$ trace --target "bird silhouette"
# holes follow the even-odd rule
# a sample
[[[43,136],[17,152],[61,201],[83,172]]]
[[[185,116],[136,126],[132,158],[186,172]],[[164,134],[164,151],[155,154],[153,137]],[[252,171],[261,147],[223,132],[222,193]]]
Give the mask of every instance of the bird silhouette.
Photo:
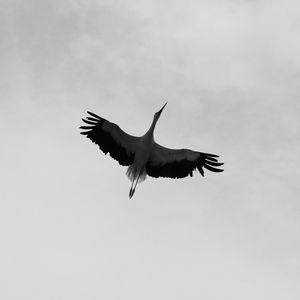
[[[111,157],[118,161],[121,166],[129,166],[126,173],[128,177],[132,182],[129,194],[129,199],[133,196],[138,182],[145,180],[147,175],[157,178],[160,177],[179,178],[183,178],[189,175],[193,177],[193,171],[198,170],[203,177],[204,173],[203,167],[212,172],[222,172],[222,169],[216,168],[224,164],[217,161],[218,155],[185,149],[170,149],[162,146],[156,143],[153,135],[156,124],[161,114],[167,103],[158,111],[154,115],[152,123],[148,131],[142,137],[133,136],[126,133],[117,125],[93,113],[88,111],[89,116],[81,120],[88,125],[79,127],[85,131],[80,133],[87,136],[92,142],[96,143],[105,154],[109,153]]]

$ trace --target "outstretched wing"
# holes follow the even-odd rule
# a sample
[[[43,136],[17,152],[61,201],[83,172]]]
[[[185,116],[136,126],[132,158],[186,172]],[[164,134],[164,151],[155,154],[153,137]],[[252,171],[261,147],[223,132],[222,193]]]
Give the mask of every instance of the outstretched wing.
[[[216,168],[224,164],[218,162],[216,158],[220,156],[217,155],[193,151],[188,149],[172,149],[166,148],[155,143],[148,162],[146,166],[146,171],[149,176],[156,177],[182,178],[188,176],[188,175],[193,176],[193,171],[197,168],[203,177],[204,175],[203,167],[213,172],[221,172],[224,170]]]
[[[81,120],[90,126],[81,126],[80,128],[84,130],[81,134],[86,135],[92,142],[96,143],[99,147],[105,154],[109,153],[111,157],[118,161],[120,165],[124,166],[128,166],[132,164],[134,160],[135,151],[137,142],[139,139],[138,137],[132,136],[124,132],[119,126],[104,119],[93,113],[89,112],[87,113],[91,116],[85,118]]]

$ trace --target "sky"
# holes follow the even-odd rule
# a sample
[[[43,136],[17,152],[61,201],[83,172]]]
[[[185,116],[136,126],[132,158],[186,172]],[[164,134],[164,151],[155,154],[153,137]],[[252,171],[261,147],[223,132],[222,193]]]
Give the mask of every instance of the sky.
[[[1,133],[0,248],[0,297],[7,300],[24,299],[108,299],[193,299],[222,300],[249,299],[295,300],[300,298],[300,205],[299,200],[300,104],[300,41],[299,2],[291,0],[204,0],[198,1],[118,0],[0,0],[0,119]],[[151,123],[153,115],[167,100],[167,105],[156,127],[155,138],[158,143],[171,148],[187,148],[220,155],[225,171],[221,173],[206,172],[204,179],[199,174],[181,180],[149,178],[138,186],[133,198],[129,200],[128,195],[131,183],[125,175],[126,169],[100,151],[97,146],[78,133],[87,109],[115,123],[132,135],[144,135]]]

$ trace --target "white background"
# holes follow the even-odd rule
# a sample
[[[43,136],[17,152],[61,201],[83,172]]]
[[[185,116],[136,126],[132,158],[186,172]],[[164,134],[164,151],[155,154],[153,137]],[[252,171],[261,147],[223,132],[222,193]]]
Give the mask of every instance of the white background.
[[[195,299],[218,300],[276,299],[300,300],[300,205],[299,201],[300,105],[300,42],[299,1],[283,0],[158,1],[32,0],[0,0],[0,122],[1,129],[0,154],[0,299],[109,299]],[[118,124],[126,131],[134,135],[143,135],[150,125],[153,115],[167,100],[167,105],[156,127],[155,138],[161,144],[172,148],[182,147],[219,154],[226,172],[218,174],[207,171],[204,179],[199,175],[181,180],[149,178],[138,186],[132,201],[127,197],[131,185],[125,174],[126,170],[100,151],[96,146],[78,132],[88,109]]]

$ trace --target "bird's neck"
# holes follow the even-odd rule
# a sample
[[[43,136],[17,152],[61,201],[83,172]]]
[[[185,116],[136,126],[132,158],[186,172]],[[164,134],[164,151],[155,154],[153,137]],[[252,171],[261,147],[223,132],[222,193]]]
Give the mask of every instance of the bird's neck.
[[[153,119],[152,123],[149,129],[146,134],[151,135],[153,135],[154,131],[157,121],[157,119]]]

